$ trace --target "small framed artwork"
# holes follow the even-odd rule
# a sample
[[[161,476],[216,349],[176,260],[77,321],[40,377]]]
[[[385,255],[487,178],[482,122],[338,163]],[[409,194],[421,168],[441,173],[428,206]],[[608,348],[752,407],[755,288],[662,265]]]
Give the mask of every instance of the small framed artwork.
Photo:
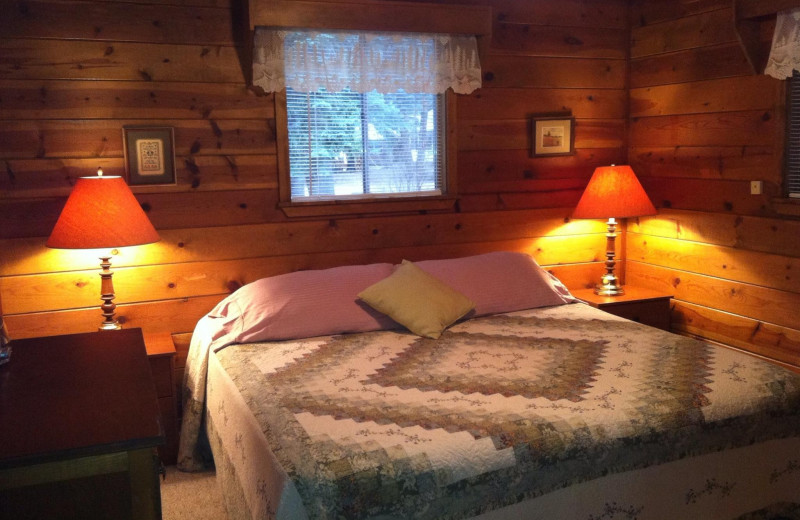
[[[174,152],[174,132],[172,127],[123,127],[123,135],[125,163],[128,185],[133,186],[156,185],[176,185],[176,178]]]
[[[532,128],[532,155],[536,157],[548,156],[569,155],[574,154],[574,118],[570,117],[554,117],[538,118],[534,117]]]

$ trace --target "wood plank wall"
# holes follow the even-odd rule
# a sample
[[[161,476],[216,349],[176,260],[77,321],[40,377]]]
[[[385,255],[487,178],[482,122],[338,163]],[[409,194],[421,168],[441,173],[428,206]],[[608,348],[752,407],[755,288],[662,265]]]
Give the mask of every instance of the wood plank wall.
[[[0,282],[0,295],[10,335],[17,338],[94,330],[100,320],[98,264],[94,253],[46,249],[45,241],[76,177],[93,174],[99,165],[109,174],[123,174],[123,125],[166,125],[174,128],[178,186],[133,189],[163,239],[155,245],[120,249],[113,258],[119,318],[129,327],[141,327],[147,332],[188,333],[202,315],[234,288],[263,276],[296,270],[356,263],[450,257],[504,249],[530,252],[572,287],[590,286],[601,275],[605,227],[597,221],[569,221],[570,213],[595,166],[624,161],[627,135],[627,6],[625,0],[486,0],[493,8],[494,34],[483,60],[485,87],[457,101],[459,212],[428,214],[356,215],[351,218],[289,220],[278,209],[273,95],[258,96],[248,86],[245,38],[239,29],[243,7],[237,0],[8,0],[0,3]],[[570,157],[530,158],[530,114],[569,111],[576,117],[576,155]]]
[[[627,238],[627,281],[674,291],[673,328],[725,343],[800,366],[800,222],[777,214],[775,197],[780,195],[784,130],[784,83],[763,75],[753,75],[737,42],[730,0],[707,0],[700,2],[680,0],[633,0],[631,10],[630,111],[630,137],[629,160],[660,212],[657,216],[630,223]],[[764,195],[750,195],[750,180],[763,181]],[[771,40],[771,28],[766,24],[764,39]]]

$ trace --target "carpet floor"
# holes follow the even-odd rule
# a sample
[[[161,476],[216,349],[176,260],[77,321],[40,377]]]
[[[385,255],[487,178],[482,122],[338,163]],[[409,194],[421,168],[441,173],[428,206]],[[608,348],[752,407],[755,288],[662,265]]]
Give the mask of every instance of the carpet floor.
[[[215,473],[212,471],[196,473],[187,473],[178,471],[175,466],[168,466],[166,476],[161,482],[162,514],[163,520],[227,520],[221,492],[216,482]]]

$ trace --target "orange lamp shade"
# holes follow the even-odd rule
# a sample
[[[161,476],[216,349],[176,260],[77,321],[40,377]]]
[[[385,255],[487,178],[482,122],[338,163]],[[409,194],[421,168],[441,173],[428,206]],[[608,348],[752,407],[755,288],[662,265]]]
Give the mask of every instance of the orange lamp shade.
[[[573,218],[623,218],[640,216],[653,215],[657,213],[656,209],[648,197],[630,166],[616,166],[612,165],[596,168],[573,214]]]
[[[139,245],[157,242],[160,237],[124,180],[117,176],[98,176],[96,177],[80,177],[77,181],[46,244],[50,248],[79,249],[112,248]]]

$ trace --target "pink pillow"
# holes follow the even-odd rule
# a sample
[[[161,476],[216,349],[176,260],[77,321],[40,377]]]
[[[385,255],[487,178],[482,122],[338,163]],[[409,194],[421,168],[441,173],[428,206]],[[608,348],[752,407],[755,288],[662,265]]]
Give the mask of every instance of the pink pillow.
[[[575,301],[565,286],[553,276],[542,269],[531,256],[523,253],[511,252],[495,252],[474,256],[452,259],[419,261],[414,264],[464,295],[475,303],[475,308],[465,318],[539,307],[558,305]]]
[[[360,301],[356,295],[368,287],[392,274],[393,266],[387,263],[356,266],[346,266],[320,270],[300,271],[261,279],[243,286],[217,305],[208,315],[212,318],[223,318],[214,324],[219,327],[214,337],[229,336],[228,343],[240,343],[256,341],[290,339],[328,335],[349,332],[360,332],[394,328],[398,326],[394,321]]]

